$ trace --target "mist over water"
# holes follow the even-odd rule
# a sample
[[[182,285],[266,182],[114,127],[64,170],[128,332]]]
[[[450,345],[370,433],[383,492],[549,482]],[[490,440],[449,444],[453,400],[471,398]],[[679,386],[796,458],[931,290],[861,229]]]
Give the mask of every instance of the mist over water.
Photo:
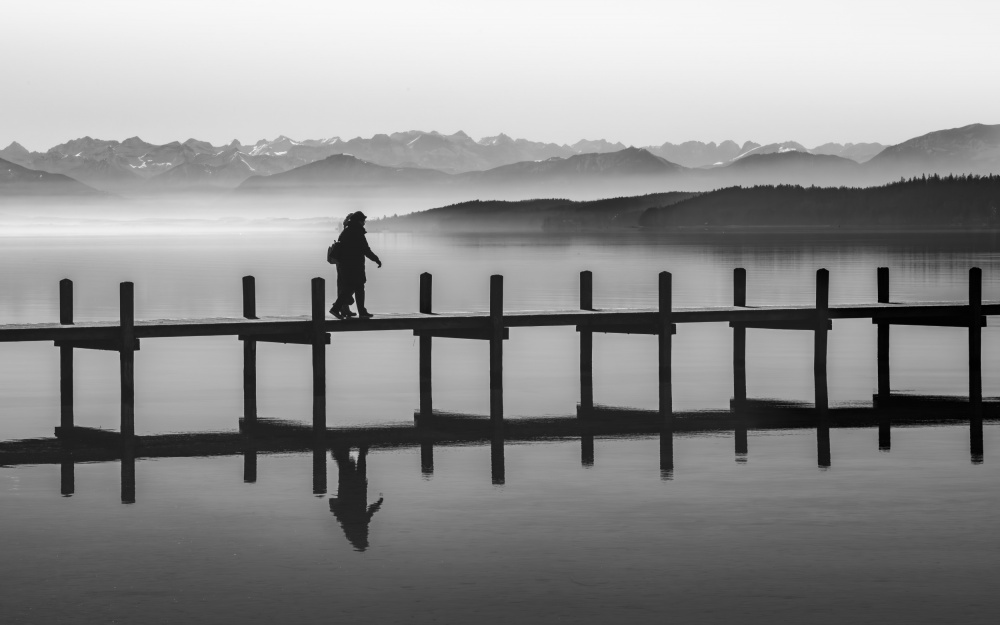
[[[998,606],[989,581],[998,544],[984,530],[1000,520],[992,490],[997,478],[998,427],[986,423],[983,464],[970,464],[968,426],[893,428],[892,452],[879,451],[874,428],[831,430],[832,466],[818,471],[815,431],[750,431],[749,454],[735,463],[731,433],[677,435],[672,479],[662,479],[656,438],[597,439],[593,466],[582,463],[580,439],[505,445],[505,483],[493,485],[488,446],[435,446],[433,472],[422,472],[419,449],[372,448],[364,476],[330,453],[296,453],[259,455],[255,482],[245,482],[244,457],[141,459],[135,465],[135,504],[121,505],[123,466],[117,462],[75,464],[75,493],[62,497],[57,465],[0,467],[0,548],[10,560],[0,615],[5,622],[70,622],[81,616],[138,622],[305,621],[482,622],[661,622],[665,614],[683,622],[843,622],[856,617],[859,604],[883,622],[989,621]],[[634,231],[602,234],[434,235],[369,234],[385,267],[368,266],[368,306],[375,314],[416,310],[420,272],[433,273],[435,312],[488,309],[490,274],[503,274],[505,310],[579,308],[579,271],[593,270],[596,308],[655,308],[658,271],[672,271],[675,307],[732,304],[732,268],[748,269],[748,304],[813,304],[816,269],[831,271],[831,303],[874,302],[876,266],[890,266],[892,301],[966,300],[969,266],[982,267],[984,300],[1000,300],[1000,258],[993,235],[674,236]],[[310,310],[310,278],[323,276],[332,302],[335,276],[324,255],[342,217],[321,205],[243,210],[208,216],[180,203],[174,216],[138,226],[143,214],[107,209],[93,229],[5,233],[0,246],[0,324],[58,320],[58,280],[72,278],[77,320],[116,320],[119,281],[135,282],[137,319],[240,316],[242,275],[256,276],[258,315],[304,315]],[[136,358],[136,433],[235,431],[242,408],[242,348],[233,337],[143,340]],[[329,426],[411,424],[418,405],[417,343],[410,332],[334,334],[327,352]],[[513,329],[504,347],[504,414],[509,418],[574,415],[579,398],[579,338],[572,328]],[[50,343],[6,343],[0,350],[0,441],[51,436],[59,417],[58,352]],[[892,335],[892,390],[963,397],[968,393],[966,329],[896,326]],[[724,324],[683,324],[674,339],[674,410],[725,410],[732,395],[732,331]],[[749,330],[747,344],[747,383],[750,397],[812,402],[812,333]],[[656,341],[652,336],[594,336],[594,391],[597,404],[656,409]],[[260,416],[308,424],[312,401],[309,350],[299,345],[258,344],[258,409]],[[484,415],[489,413],[488,345],[475,341],[434,339],[434,409]],[[876,382],[875,327],[866,320],[837,320],[830,335],[829,378],[831,405],[870,405]],[[76,349],[76,424],[118,430],[118,359],[114,353]],[[1000,395],[1000,333],[983,329],[983,390],[988,399]],[[367,548],[359,549],[358,528],[330,502],[353,498],[368,506],[383,501],[365,524]]]

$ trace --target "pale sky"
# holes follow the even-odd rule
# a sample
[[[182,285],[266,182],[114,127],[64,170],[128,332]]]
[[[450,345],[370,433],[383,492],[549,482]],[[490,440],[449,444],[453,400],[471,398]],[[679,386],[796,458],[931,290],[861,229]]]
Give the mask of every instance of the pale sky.
[[[136,135],[156,144],[193,137],[221,144],[236,138],[245,143],[284,134],[297,139],[365,136],[407,130],[465,131],[475,138],[497,134],[561,143],[600,138],[637,146],[682,141],[798,141],[810,147],[829,141],[896,143],[930,131],[975,123],[1000,124],[1000,34],[1000,3],[994,0],[738,1],[439,0],[435,1],[211,0],[37,0],[4,2],[0,6],[0,148],[15,140],[35,151],[84,135],[119,140]]]

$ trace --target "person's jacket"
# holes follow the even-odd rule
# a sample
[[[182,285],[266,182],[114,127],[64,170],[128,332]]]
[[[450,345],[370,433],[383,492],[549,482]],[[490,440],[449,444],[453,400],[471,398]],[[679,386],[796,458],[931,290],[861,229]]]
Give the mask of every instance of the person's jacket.
[[[343,270],[359,269],[363,270],[365,256],[374,262],[379,263],[379,257],[372,252],[367,241],[366,232],[363,226],[348,224],[339,236],[338,265]]]

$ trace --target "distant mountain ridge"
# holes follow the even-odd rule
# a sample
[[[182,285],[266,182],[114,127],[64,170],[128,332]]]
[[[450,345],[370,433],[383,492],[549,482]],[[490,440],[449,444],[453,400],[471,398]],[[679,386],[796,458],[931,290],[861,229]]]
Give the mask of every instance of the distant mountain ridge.
[[[238,188],[243,192],[371,193],[442,189],[466,199],[472,197],[519,198],[557,195],[579,199],[671,191],[705,191],[730,185],[789,184],[828,186],[871,186],[918,174],[1000,173],[1000,125],[974,124],[960,128],[936,131],[884,149],[880,144],[827,144],[811,149],[792,141],[762,145],[751,142],[687,143],[636,148],[601,140],[581,140],[571,146],[515,139],[503,134],[474,140],[461,131],[448,136],[435,132],[409,131],[344,141],[338,137],[299,141],[283,136],[246,146],[235,140],[223,147],[193,138],[155,146],[135,136],[121,141],[82,137],[54,147],[43,153],[31,152],[15,142],[0,151],[0,158],[31,170],[66,175],[99,190],[124,195],[181,192],[224,192]],[[40,190],[43,182],[32,183]]]
[[[30,152],[15,141],[0,151],[0,158],[31,169],[67,175],[104,191],[129,195],[134,194],[234,188],[251,176],[281,173],[338,154],[347,154],[381,166],[432,169],[452,174],[488,170],[517,163],[570,157],[578,155],[620,152],[630,146],[601,139],[578,141],[570,146],[512,138],[504,134],[474,140],[462,131],[449,135],[414,130],[347,140],[335,137],[297,141],[286,136],[245,145],[235,139],[223,147],[193,138],[157,145],[133,136],[122,141],[97,139],[86,136],[55,146],[44,152]],[[645,148],[649,153],[684,167],[704,167],[727,161],[760,146],[752,141],[739,146],[730,140],[719,144],[692,141],[677,145],[668,143]],[[825,153],[836,153],[838,144],[826,144]],[[181,168],[170,175],[154,181],[156,177],[176,168]]]

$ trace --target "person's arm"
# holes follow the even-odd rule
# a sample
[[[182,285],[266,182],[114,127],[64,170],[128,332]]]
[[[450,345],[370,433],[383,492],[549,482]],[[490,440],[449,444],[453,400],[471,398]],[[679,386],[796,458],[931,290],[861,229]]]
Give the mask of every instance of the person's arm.
[[[382,264],[379,258],[371,249],[367,241],[366,236],[362,240],[363,243],[364,255],[369,259],[376,263],[379,268],[381,268]]]

